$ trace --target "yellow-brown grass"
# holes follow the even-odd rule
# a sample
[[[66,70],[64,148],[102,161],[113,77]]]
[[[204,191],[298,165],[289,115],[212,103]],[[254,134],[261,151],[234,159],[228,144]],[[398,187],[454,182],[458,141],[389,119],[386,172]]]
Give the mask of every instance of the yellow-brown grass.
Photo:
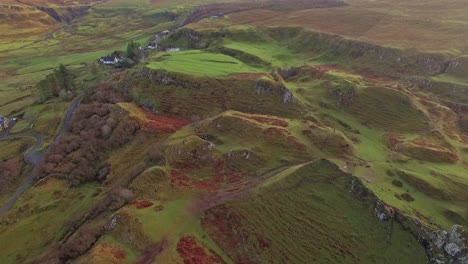
[[[344,7],[297,10],[272,10],[258,9],[231,14],[223,21],[233,24],[247,24],[257,26],[300,26],[322,32],[336,34],[355,39],[381,45],[402,48],[415,48],[422,51],[440,51],[457,55],[468,53],[468,29],[465,25],[468,21],[466,1],[458,0],[453,0],[441,3],[440,1],[410,1],[395,1],[385,0],[378,3],[359,0],[347,0],[349,6]],[[226,23],[212,23],[208,21],[201,21],[196,27],[205,27],[221,25]]]

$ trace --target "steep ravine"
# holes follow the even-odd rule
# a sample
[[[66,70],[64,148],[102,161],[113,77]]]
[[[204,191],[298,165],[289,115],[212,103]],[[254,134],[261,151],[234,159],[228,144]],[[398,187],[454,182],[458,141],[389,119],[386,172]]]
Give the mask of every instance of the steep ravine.
[[[65,7],[61,8],[51,7],[35,7],[39,10],[46,13],[52,18],[59,23],[69,23],[74,19],[80,16],[84,15],[91,6],[79,6],[75,7]]]

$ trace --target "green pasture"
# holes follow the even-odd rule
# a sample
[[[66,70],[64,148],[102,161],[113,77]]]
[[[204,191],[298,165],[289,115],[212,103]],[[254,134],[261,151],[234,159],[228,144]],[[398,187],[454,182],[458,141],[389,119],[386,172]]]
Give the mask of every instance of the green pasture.
[[[236,59],[226,55],[206,52],[197,50],[191,50],[189,51],[183,51],[171,53],[167,52],[159,54],[149,60],[149,64],[146,66],[152,69],[161,69],[169,71],[201,76],[223,76],[235,73],[241,73],[262,72],[262,70],[257,68],[251,67]]]

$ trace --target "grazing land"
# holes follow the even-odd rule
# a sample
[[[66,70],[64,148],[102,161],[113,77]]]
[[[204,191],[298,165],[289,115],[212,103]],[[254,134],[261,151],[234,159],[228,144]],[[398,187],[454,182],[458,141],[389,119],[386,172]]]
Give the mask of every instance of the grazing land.
[[[468,34],[468,6],[464,0],[431,1],[367,0],[220,1],[86,0],[73,1],[3,0],[0,4],[0,207],[0,258],[3,263],[417,263],[466,263],[468,256]]]

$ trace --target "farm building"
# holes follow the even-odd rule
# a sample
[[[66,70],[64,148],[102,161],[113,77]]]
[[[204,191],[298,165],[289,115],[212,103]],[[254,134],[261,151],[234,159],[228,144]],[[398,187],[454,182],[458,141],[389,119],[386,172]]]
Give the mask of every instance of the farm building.
[[[116,56],[104,56],[106,57],[101,57],[99,61],[103,64],[110,65],[116,64],[122,60],[121,58],[117,58]]]
[[[168,48],[167,47],[166,52],[179,52],[180,50],[180,48]]]
[[[158,48],[158,45],[156,43],[152,42],[148,44],[147,47],[148,49],[152,49],[153,50]]]

